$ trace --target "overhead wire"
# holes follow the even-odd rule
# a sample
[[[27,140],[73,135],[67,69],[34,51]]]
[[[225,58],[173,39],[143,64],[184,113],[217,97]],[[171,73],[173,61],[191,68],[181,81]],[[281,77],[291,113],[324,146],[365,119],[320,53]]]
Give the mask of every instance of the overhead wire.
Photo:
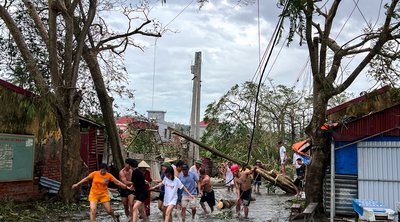
[[[153,66],[153,70],[152,89],[152,103],[151,108],[154,109],[154,105],[155,89],[155,84],[156,66],[156,61],[157,43],[159,37],[156,37],[155,40],[154,49]],[[180,12],[176,15],[166,24],[161,32],[165,32],[167,27],[181,15],[194,1],[195,0],[193,0],[187,4],[184,8],[182,8]],[[150,11],[152,10],[154,6],[150,9]],[[163,4],[163,1],[162,2]]]
[[[354,0],[353,1],[355,5],[351,13],[342,27],[342,28],[338,34],[335,39],[336,40],[340,34],[347,22],[353,14],[353,13],[355,10],[357,8],[362,16],[368,28],[369,24],[366,19],[363,12],[361,10],[358,5],[359,1],[359,0],[356,1]],[[343,77],[346,72],[347,69],[353,61],[356,56],[354,54],[352,57],[343,68],[341,65],[341,68],[342,72],[340,74],[339,79],[341,79],[341,84],[343,81]],[[375,27],[379,20],[381,9],[383,2],[383,0],[381,0],[380,3],[378,15],[377,20],[376,20],[374,25],[370,28],[372,29]],[[362,46],[359,48],[361,49],[364,47]]]
[[[273,62],[270,67],[269,72],[268,70],[267,76],[269,76],[274,67],[275,64],[283,48],[287,41],[287,39],[289,35],[289,33],[283,42]],[[263,84],[264,84],[267,78],[265,80],[264,78]]]
[[[260,20],[260,7],[259,0],[257,0],[257,17],[258,33],[258,49],[259,53],[258,58],[259,56],[259,63],[261,60],[261,35]]]
[[[272,44],[270,41],[271,49],[268,54],[268,55],[260,73],[259,81],[258,82],[255,100],[254,110],[254,114],[252,123],[253,127],[249,144],[247,156],[247,160],[246,165],[250,162],[250,158],[252,149],[256,127],[256,119],[257,119],[259,95],[265,71],[272,54],[273,49],[276,43],[279,36],[278,31],[280,26],[281,28],[283,21],[283,16],[282,16],[279,19],[274,31],[274,34],[272,38],[273,39]],[[285,11],[287,10],[288,4],[289,1],[287,1],[283,9],[283,12],[280,14],[283,15]]]

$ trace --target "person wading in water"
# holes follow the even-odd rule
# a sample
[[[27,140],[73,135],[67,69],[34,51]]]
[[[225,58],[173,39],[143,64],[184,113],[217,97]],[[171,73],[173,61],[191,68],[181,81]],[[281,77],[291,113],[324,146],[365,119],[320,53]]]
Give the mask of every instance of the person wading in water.
[[[248,170],[240,172],[239,171],[239,166],[236,164],[232,165],[231,170],[234,176],[235,185],[237,198],[236,207],[237,217],[241,216],[240,215],[240,209],[242,204],[245,218],[248,219],[249,208],[248,207],[250,203],[252,187],[252,179],[251,175],[256,168],[253,168],[253,170]]]
[[[211,212],[213,212],[215,204],[215,196],[211,182],[211,180],[209,176],[205,174],[205,169],[203,168],[200,169],[199,189],[199,194],[201,197],[200,202],[201,206],[206,214],[208,213],[208,212],[204,203],[205,202],[207,202],[210,208]]]
[[[134,193],[132,190],[120,188],[120,194],[122,203],[123,203],[125,214],[129,219],[131,215],[131,208],[133,205],[134,197]],[[125,160],[125,163],[124,168],[121,169],[119,173],[119,174],[120,181],[129,186],[133,185],[132,181],[131,183],[132,170],[129,164],[133,159],[129,158]]]
[[[96,214],[97,206],[98,202],[102,203],[107,213],[112,217],[114,221],[119,221],[112,209],[110,203],[110,197],[108,193],[108,183],[111,182],[125,189],[132,189],[132,186],[129,186],[116,179],[113,175],[107,172],[108,168],[106,164],[100,164],[100,171],[95,171],[91,173],[80,181],[72,185],[72,189],[77,188],[81,183],[92,181],[89,196],[88,198],[90,203],[90,222],[94,222],[96,218]]]

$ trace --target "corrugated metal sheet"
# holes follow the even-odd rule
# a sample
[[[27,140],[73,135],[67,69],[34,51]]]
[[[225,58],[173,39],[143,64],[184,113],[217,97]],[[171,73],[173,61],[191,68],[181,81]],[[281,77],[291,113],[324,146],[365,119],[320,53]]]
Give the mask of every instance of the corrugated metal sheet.
[[[336,215],[354,215],[352,204],[351,200],[357,198],[358,193],[357,184],[357,176],[351,175],[343,175],[335,174],[335,209]],[[330,190],[331,192],[330,185],[330,174],[327,173],[324,179],[323,190],[323,201],[325,212],[329,214],[330,212]]]
[[[335,141],[354,141],[359,139],[365,137],[381,133],[387,130],[394,129],[381,135],[388,136],[400,136],[400,130],[395,128],[400,126],[400,105],[397,105],[390,108],[368,115],[356,120],[339,126],[335,128],[334,137]]]
[[[400,141],[370,141],[368,142],[362,142],[358,143],[358,166],[359,172],[358,176],[359,196],[360,199],[369,199],[381,201],[395,211],[395,204],[400,201]]]

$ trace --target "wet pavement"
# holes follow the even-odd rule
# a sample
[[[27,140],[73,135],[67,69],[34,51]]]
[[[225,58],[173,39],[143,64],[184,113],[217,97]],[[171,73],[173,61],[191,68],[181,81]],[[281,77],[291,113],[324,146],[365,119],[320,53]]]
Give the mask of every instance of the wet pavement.
[[[283,221],[288,221],[290,204],[289,200],[293,199],[294,195],[278,194],[267,194],[266,189],[261,189],[261,194],[253,194],[253,196],[256,200],[251,202],[249,209],[249,219],[245,219],[243,216],[243,209],[241,212],[241,217],[236,218],[235,206],[231,209],[226,209],[220,210],[215,207],[214,213],[205,215],[199,204],[198,203],[197,213],[194,221],[199,222],[211,221],[220,222],[237,222],[241,221],[262,222],[270,221],[274,222]],[[216,199],[235,199],[235,193],[229,192],[224,187],[215,187],[215,193]],[[151,214],[149,219],[151,222],[156,221],[162,221],[162,215],[157,206],[157,201],[151,201]],[[120,201],[113,201],[112,206],[116,214],[120,215],[120,222],[126,222],[130,220],[124,215],[123,207]],[[89,222],[89,208],[87,212],[78,213],[68,218],[66,218],[62,221],[80,221]],[[107,222],[112,221],[111,217],[107,215],[102,206],[99,205],[97,215],[96,221]],[[180,212],[174,209],[173,216],[174,214],[173,221],[181,221]],[[186,218],[188,222],[192,221],[189,211],[187,211]]]

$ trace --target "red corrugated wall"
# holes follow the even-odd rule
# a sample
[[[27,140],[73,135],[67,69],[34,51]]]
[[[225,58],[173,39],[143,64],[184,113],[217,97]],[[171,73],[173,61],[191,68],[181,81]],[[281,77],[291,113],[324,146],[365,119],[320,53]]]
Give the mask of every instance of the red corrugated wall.
[[[397,105],[390,108],[388,108],[379,112],[368,114],[370,115],[365,116],[351,122],[342,124],[335,128],[333,135],[335,141],[353,141],[370,136],[380,134],[378,135],[391,136],[400,136],[400,130],[395,128],[400,127],[400,105]]]

